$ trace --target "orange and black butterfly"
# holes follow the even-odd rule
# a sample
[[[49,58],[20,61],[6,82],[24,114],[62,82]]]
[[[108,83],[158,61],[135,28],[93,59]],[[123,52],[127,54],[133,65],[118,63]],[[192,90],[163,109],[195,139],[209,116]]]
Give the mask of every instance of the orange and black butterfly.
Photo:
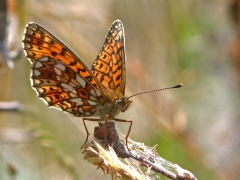
[[[25,30],[22,42],[23,42],[23,49],[27,58],[29,59],[32,65],[32,73],[31,77],[32,81],[32,86],[37,92],[39,97],[45,100],[49,106],[55,107],[79,117],[84,117],[83,121],[87,134],[86,143],[89,133],[86,127],[85,120],[96,121],[102,121],[113,120],[123,122],[129,122],[130,126],[126,138],[126,146],[127,144],[127,138],[130,132],[132,124],[132,120],[125,120],[114,118],[118,113],[126,111],[132,102],[129,98],[140,94],[168,89],[181,87],[183,85],[178,85],[171,87],[144,92],[139,93],[125,98],[126,71],[125,62],[125,41],[123,25],[120,20],[114,21],[109,30],[101,50],[90,69],[63,43],[46,29],[36,23],[31,23],[27,24]],[[92,115],[100,116],[100,118],[85,118]]]
[[[132,102],[125,95],[126,74],[125,61],[125,42],[123,25],[120,20],[114,21],[109,30],[101,50],[90,69],[63,43],[46,29],[36,23],[27,23],[22,42],[25,54],[32,64],[32,71],[31,76],[32,82],[32,86],[37,92],[39,97],[45,100],[49,106],[53,106],[74,115],[75,116],[84,117],[96,115],[100,115],[100,118],[96,119],[90,118],[83,118],[84,125],[88,134],[89,134],[84,121],[86,120],[97,121],[105,121],[106,119],[120,121],[125,121],[130,122],[129,134],[132,125],[132,121],[117,119],[115,117],[120,111],[124,112]]]

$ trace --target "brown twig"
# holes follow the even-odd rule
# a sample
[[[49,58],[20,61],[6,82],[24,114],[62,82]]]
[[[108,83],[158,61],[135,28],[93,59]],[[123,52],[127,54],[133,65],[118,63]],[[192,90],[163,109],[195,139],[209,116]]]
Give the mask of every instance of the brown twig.
[[[159,173],[173,180],[196,180],[195,176],[190,172],[184,169],[177,165],[167,161],[159,156],[156,152],[154,148],[150,148],[145,146],[141,143],[137,143],[132,141],[130,143],[131,152],[128,151],[124,144],[120,139],[118,135],[115,127],[115,123],[112,121],[105,123],[99,122],[99,126],[95,127],[94,132],[94,138],[102,147],[108,151],[110,146],[114,151],[118,157],[127,159],[130,164],[133,158],[136,162],[131,164],[138,164],[138,166],[145,167],[157,173]],[[104,168],[100,167],[103,165],[105,160],[101,160],[97,163],[102,170]],[[85,155],[85,159],[90,158],[88,157],[86,158],[86,153]],[[105,171],[106,173],[106,167],[104,167]],[[96,146],[94,149],[97,151]],[[131,165],[132,168],[135,165]],[[105,163],[105,165],[109,163]]]

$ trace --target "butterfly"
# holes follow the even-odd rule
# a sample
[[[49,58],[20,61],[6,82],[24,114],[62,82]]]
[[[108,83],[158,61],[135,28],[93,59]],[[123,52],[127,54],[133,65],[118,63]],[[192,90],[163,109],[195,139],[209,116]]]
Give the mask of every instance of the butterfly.
[[[74,54],[67,46],[51,33],[43,27],[36,23],[28,23],[26,26],[22,41],[23,48],[25,55],[31,62],[31,76],[32,86],[37,92],[38,96],[44,100],[49,105],[67,112],[75,116],[84,117],[83,122],[87,133],[86,144],[89,134],[85,122],[86,120],[95,121],[102,121],[113,120],[123,122],[129,122],[130,124],[126,139],[126,147],[127,145],[127,138],[130,132],[132,125],[132,120],[124,120],[115,118],[118,113],[126,111],[132,102],[125,95],[126,74],[125,41],[123,24],[120,20],[116,20],[112,24],[108,32],[101,50],[98,55],[91,68],[91,69],[86,66],[81,59]],[[99,116],[99,118],[86,118],[89,116],[94,116],[92,115]]]

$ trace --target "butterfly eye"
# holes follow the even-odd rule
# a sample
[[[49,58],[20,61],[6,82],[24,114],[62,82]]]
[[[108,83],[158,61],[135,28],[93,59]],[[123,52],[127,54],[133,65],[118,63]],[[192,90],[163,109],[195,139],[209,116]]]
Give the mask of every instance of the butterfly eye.
[[[115,101],[115,105],[123,112],[125,112],[128,108],[132,102],[133,101],[129,101],[127,98],[121,97],[123,98],[120,98]]]
[[[119,99],[121,98],[117,99],[116,100],[115,105],[121,109],[123,106],[123,99]]]

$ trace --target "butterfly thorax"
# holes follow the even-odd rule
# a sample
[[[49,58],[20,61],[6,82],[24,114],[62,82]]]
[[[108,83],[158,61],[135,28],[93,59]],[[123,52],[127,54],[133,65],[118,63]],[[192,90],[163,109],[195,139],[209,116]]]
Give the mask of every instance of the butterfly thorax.
[[[101,120],[105,120],[106,116],[108,115],[110,119],[110,120],[114,119],[117,114],[121,111],[122,112],[126,111],[129,106],[133,102],[124,96],[113,91],[108,91],[109,99],[109,100],[104,103],[103,104],[98,106],[98,109],[100,113],[100,118]]]

